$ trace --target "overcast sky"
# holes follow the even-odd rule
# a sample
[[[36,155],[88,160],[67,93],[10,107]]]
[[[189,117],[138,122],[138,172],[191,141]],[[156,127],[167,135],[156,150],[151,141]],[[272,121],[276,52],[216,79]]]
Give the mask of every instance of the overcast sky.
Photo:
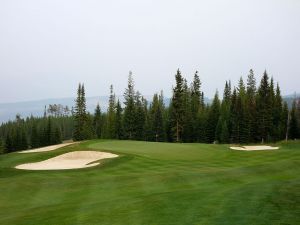
[[[198,70],[203,84],[203,90],[208,97],[212,97],[217,88],[222,93],[225,80],[230,79],[235,84],[240,76],[246,77],[251,67],[259,80],[265,68],[280,84],[284,95],[300,91],[300,0],[250,0],[246,1],[236,0],[205,0],[112,0],[108,1],[76,0],[0,0],[0,102],[12,102],[37,99],[75,96],[78,82],[85,82],[88,96],[108,95],[110,83],[114,85],[116,94],[123,94],[129,70],[133,71],[136,87],[143,95],[150,95],[163,89],[166,96],[170,96],[176,71],[178,67],[190,82],[196,69]]]

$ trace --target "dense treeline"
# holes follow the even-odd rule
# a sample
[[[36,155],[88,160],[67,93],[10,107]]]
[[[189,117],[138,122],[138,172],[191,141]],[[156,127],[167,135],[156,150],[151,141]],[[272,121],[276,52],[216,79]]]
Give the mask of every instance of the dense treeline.
[[[33,148],[36,148],[60,143],[64,140],[72,139],[73,134],[74,120],[72,116],[54,116],[50,113],[49,115],[45,113],[44,117],[37,118],[32,116],[25,119],[23,119],[17,114],[15,121],[10,121],[1,125],[0,128],[0,152],[5,153]]]
[[[72,139],[79,141],[95,138],[136,140],[167,142],[192,142],[215,143],[240,143],[273,142],[285,139],[295,139],[300,138],[300,100],[295,100],[290,110],[282,98],[279,85],[274,83],[274,79],[269,77],[266,71],[257,85],[253,70],[250,70],[246,82],[241,77],[236,87],[232,87],[231,81],[226,81],[222,98],[216,93],[211,104],[205,104],[204,97],[201,87],[201,81],[197,71],[190,85],[178,69],[175,78],[175,83],[171,100],[169,105],[165,105],[163,92],[155,93],[150,103],[136,90],[131,71],[129,74],[127,87],[124,93],[124,100],[123,104],[116,98],[112,84],[110,88],[109,104],[106,112],[102,112],[99,103],[93,114],[87,112],[86,107],[85,89],[84,84],[79,84],[75,106],[72,110],[60,105],[50,105],[42,118],[31,117],[24,120],[17,116],[16,120],[3,124],[0,128],[0,149],[5,152],[9,152],[59,143],[63,140]]]
[[[201,90],[201,82],[197,71],[190,86],[179,70],[175,76],[175,84],[170,105],[165,106],[163,93],[155,93],[150,104],[135,88],[132,73],[129,74],[128,85],[124,94],[125,101],[122,108],[120,101],[116,99],[112,85],[110,89],[109,106],[107,112],[102,113],[99,104],[93,116],[85,112],[84,93],[84,85],[79,85],[77,103],[75,109],[75,123],[74,140],[80,140],[94,138],[139,140],[154,141],[181,142],[228,143],[240,143],[273,142],[285,139],[294,139],[300,137],[300,101],[295,101],[290,111],[282,98],[279,85],[274,83],[274,79],[269,77],[265,71],[259,84],[257,85],[253,70],[249,71],[246,82],[241,77],[236,87],[231,87],[231,81],[226,81],[222,101],[217,91],[211,105],[204,104],[204,94]]]

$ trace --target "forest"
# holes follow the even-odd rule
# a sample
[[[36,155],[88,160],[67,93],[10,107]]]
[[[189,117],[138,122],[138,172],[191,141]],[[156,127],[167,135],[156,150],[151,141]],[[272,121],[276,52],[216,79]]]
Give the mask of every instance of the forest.
[[[41,147],[60,143],[65,140],[71,140],[78,141],[92,139],[107,139],[140,140],[155,142],[183,142],[190,143],[194,142],[205,143],[232,143],[236,144],[274,142],[283,140],[300,138],[300,99],[294,99],[292,107],[288,107],[287,103],[282,98],[279,84],[274,82],[273,78],[265,71],[258,85],[253,70],[250,70],[245,82],[241,76],[236,87],[232,87],[231,81],[226,81],[222,98],[216,91],[211,104],[205,104],[204,99],[204,94],[201,87],[202,84],[197,70],[191,83],[186,80],[178,68],[175,78],[175,84],[172,89],[172,97],[169,105],[165,105],[163,92],[153,94],[153,100],[148,102],[135,87],[132,72],[129,72],[127,88],[124,93],[124,103],[117,99],[112,84],[110,88],[109,105],[106,112],[102,112],[99,103],[94,112],[87,112],[86,107],[85,87],[83,83],[79,84],[75,101],[75,105],[71,110],[61,105],[48,105],[42,117],[29,117],[24,119],[18,114],[15,120],[4,123],[0,126],[0,152],[5,153]]]

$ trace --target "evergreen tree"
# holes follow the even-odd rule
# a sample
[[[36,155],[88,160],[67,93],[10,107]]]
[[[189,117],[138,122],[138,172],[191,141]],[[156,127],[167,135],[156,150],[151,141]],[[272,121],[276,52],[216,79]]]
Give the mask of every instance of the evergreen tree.
[[[33,123],[31,134],[31,139],[30,144],[31,142],[31,148],[37,148],[41,145],[40,144],[39,136],[37,128],[36,123]]]
[[[85,89],[84,84],[79,84],[78,90],[77,93],[77,98],[75,102],[74,121],[75,122],[73,138],[76,141],[84,140],[89,139],[91,138],[93,133],[92,130],[92,125],[91,118],[88,117],[86,110],[86,106]]]
[[[269,78],[267,72],[265,71],[262,78],[259,89],[258,88],[257,101],[257,113],[258,131],[259,137],[262,142],[267,141],[270,139],[270,132],[271,128],[272,118],[271,103],[272,105],[271,98],[270,89]]]
[[[141,96],[139,92],[137,92],[135,98],[135,114],[134,112],[135,118],[134,125],[135,129],[135,133],[134,138],[138,140],[143,140],[144,138],[144,129],[146,116],[145,107],[146,109],[145,104],[147,104],[144,98],[142,97]]]
[[[149,110],[150,116],[150,135],[149,140],[158,142],[159,141],[163,141],[164,137],[164,133],[163,114],[163,104],[159,98],[157,94],[156,93],[153,97],[153,100]]]
[[[287,141],[288,137],[288,132],[289,116],[289,111],[288,107],[287,102],[284,102],[284,103],[281,114],[280,123],[280,138],[281,140],[286,139]]]
[[[79,141],[84,139],[83,134],[82,136],[85,120],[85,116],[83,111],[82,94],[82,87],[80,83],[77,92],[77,98],[75,102],[74,116],[75,124],[74,131],[74,135],[73,139],[76,141]]]
[[[231,89],[230,82],[227,82],[226,80],[223,96],[223,98],[220,111],[220,115],[217,126],[216,133],[216,140],[217,140],[222,143],[229,143],[229,139],[230,135],[228,127],[229,127],[230,121],[230,115],[231,95]]]
[[[184,80],[183,91],[183,111],[182,130],[182,141],[185,142],[192,142],[193,140],[194,133],[193,130],[194,129],[193,122],[197,119],[193,117],[192,106],[192,96],[190,88],[188,88],[187,82],[188,81]]]
[[[176,142],[180,142],[182,138],[183,119],[184,111],[184,100],[183,98],[184,90],[183,88],[184,82],[183,78],[179,69],[178,68],[177,73],[175,76],[176,84],[175,88],[173,88],[173,92],[171,112],[171,116],[170,120],[171,124],[171,128],[173,135],[175,138]]]
[[[193,82],[191,86],[191,127],[191,139],[192,141],[196,141],[200,138],[198,137],[199,131],[199,114],[200,110],[203,110],[203,105],[205,104],[201,102],[202,100],[202,94],[200,89],[201,87],[201,82],[198,73],[198,71],[195,72],[195,73]]]
[[[247,80],[246,103],[246,111],[248,114],[248,119],[247,123],[248,129],[248,138],[247,138],[249,142],[253,142],[255,141],[257,136],[258,136],[257,131],[257,124],[256,120],[257,116],[256,110],[257,112],[256,105],[256,80],[254,76],[254,73],[252,69],[250,69]]]
[[[229,135],[228,124],[227,126],[228,122],[227,121],[223,121],[221,132],[220,137],[220,142],[223,143],[229,143],[230,139],[230,133]]]
[[[115,136],[117,139],[121,139],[123,138],[123,134],[122,117],[122,108],[120,103],[118,99],[116,107],[115,129]]]
[[[135,120],[135,97],[134,84],[132,76],[132,72],[130,70],[128,80],[128,85],[125,91],[124,96],[125,100],[124,105],[125,103],[124,116],[123,120],[124,128],[124,135],[126,139],[133,139],[135,136],[136,131]]]
[[[281,130],[281,116],[283,108],[282,103],[283,100],[282,99],[279,86],[277,83],[276,92],[276,93],[273,100],[272,121],[272,136],[274,141],[279,141],[281,138],[282,131]]]
[[[107,115],[107,132],[106,137],[110,139],[116,138],[115,137],[115,132],[116,134],[115,127],[115,107],[115,95],[113,91],[113,85],[110,86],[110,90],[109,105]]]
[[[289,138],[292,139],[292,140],[297,138],[298,136],[298,126],[296,107],[296,101],[294,101],[292,105],[292,108],[290,114],[289,131]]]
[[[53,144],[58,144],[62,143],[62,137],[60,128],[57,126],[56,128],[55,126],[54,135],[54,139]]]
[[[13,133],[9,132],[6,137],[5,144],[5,152],[12,152],[13,150],[13,141],[12,134]]]
[[[211,106],[209,111],[208,116],[206,130],[207,142],[210,143],[214,142],[216,139],[216,130],[218,121],[220,114],[220,101],[218,96],[218,92],[216,92]]]
[[[102,122],[101,111],[99,103],[98,103],[95,110],[94,117],[93,125],[95,134],[98,139],[101,138],[102,130],[102,124],[103,126]]]
[[[239,133],[238,140],[239,138],[239,143],[246,143],[250,140],[248,140],[249,134],[249,117],[250,117],[249,113],[247,109],[247,99],[246,90],[242,77],[241,77],[239,82],[238,91],[237,101],[238,101],[236,105],[237,107],[236,109],[239,114],[239,122],[238,120],[239,126]]]

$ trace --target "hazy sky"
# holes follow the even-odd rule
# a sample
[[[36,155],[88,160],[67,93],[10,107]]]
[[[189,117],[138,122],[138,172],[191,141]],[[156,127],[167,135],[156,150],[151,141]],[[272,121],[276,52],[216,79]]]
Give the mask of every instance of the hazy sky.
[[[246,78],[249,69],[253,68],[259,80],[265,68],[280,84],[284,95],[300,90],[300,0],[294,0],[221,0],[217,1],[209,0],[112,0],[108,1],[76,0],[0,0],[0,102],[10,102],[48,98],[75,96],[75,92],[79,81],[85,83],[88,96],[105,95],[109,94],[109,85],[114,84],[116,94],[122,94],[127,82],[128,71],[132,69],[137,89],[146,96],[163,89],[166,96],[170,96],[176,70],[180,68],[184,76],[191,82],[195,70],[199,70],[205,94],[210,98],[217,89],[222,92],[225,80],[230,79],[235,84],[241,75]]]

